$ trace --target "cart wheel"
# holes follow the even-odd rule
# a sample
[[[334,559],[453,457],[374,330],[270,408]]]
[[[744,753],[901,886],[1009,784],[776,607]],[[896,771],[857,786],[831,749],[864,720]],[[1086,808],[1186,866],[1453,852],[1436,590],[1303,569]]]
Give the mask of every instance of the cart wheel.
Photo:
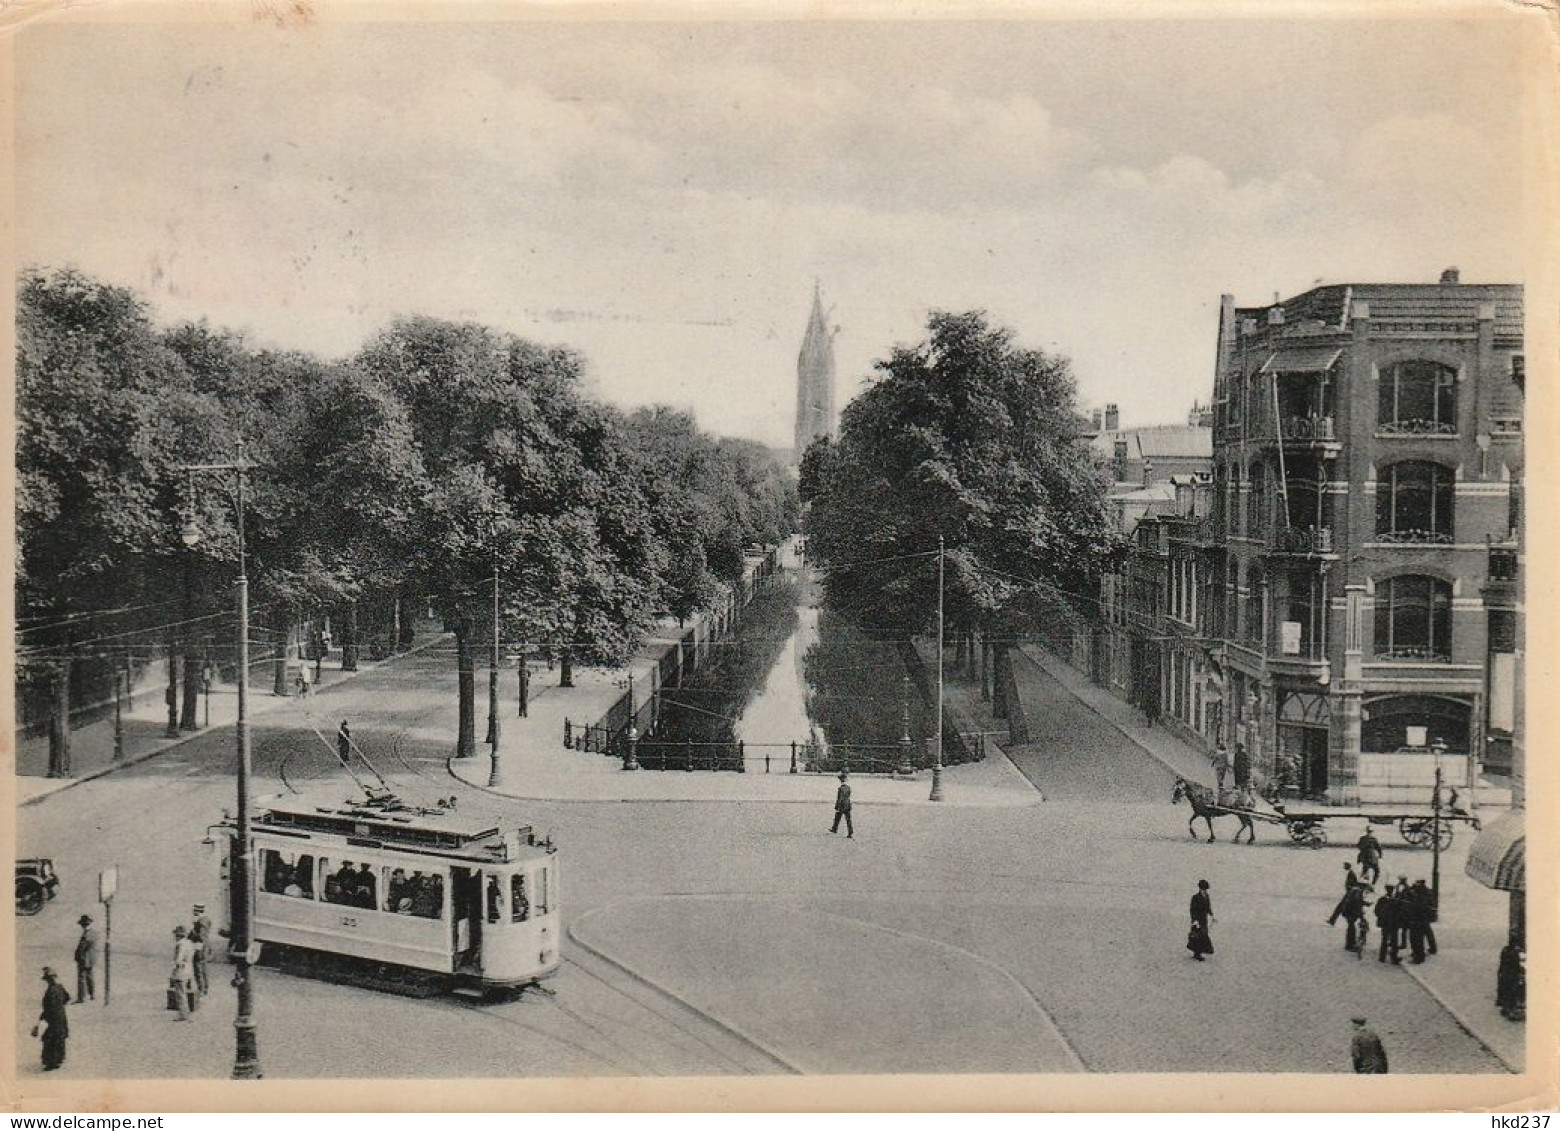
[[[1304,844],[1309,843],[1312,826],[1305,821],[1293,820],[1286,824],[1287,833],[1296,844]]]
[[[18,915],[36,915],[42,908],[47,899],[42,885],[31,879],[17,879],[15,891],[15,904]]]
[[[1444,820],[1439,823],[1439,827],[1434,838],[1439,842],[1439,848],[1444,851],[1452,844],[1454,836],[1451,823]],[[1427,843],[1431,838],[1427,831],[1426,838]]]
[[[1400,819],[1398,825],[1400,833],[1405,841],[1411,845],[1422,846],[1428,843],[1430,838],[1429,821],[1416,818],[1405,818]]]
[[[1306,844],[1313,849],[1319,849],[1325,846],[1327,838],[1324,828],[1318,823],[1307,828]]]

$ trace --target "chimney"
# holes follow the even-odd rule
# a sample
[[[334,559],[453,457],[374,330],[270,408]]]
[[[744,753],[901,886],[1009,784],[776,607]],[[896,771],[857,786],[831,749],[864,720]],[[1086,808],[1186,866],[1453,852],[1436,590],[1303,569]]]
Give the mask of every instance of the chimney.
[[[1460,282],[1460,272],[1458,268],[1454,266],[1446,269],[1441,273],[1439,281],[1441,285],[1458,285]]]
[[[1285,321],[1285,316],[1284,307],[1275,305],[1267,309],[1267,324],[1270,326],[1276,326],[1283,325]]]
[[[1115,431],[1119,426],[1119,412],[1118,405],[1114,403],[1108,403],[1105,408],[1104,413],[1104,426],[1107,431]]]
[[[1092,411],[1092,426],[1095,433],[1102,431],[1103,425],[1103,415],[1102,410],[1096,409]]]

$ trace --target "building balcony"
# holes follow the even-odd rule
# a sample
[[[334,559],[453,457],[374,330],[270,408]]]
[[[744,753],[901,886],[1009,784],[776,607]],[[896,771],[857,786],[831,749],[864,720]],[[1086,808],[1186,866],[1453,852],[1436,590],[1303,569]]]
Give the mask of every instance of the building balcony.
[[[1451,532],[1417,529],[1378,531],[1373,538],[1378,543],[1409,545],[1452,545],[1455,540]]]
[[[1341,442],[1336,434],[1335,419],[1330,415],[1313,414],[1282,416],[1276,430],[1271,414],[1265,414],[1261,419],[1251,422],[1246,438],[1250,442],[1261,445],[1273,445],[1281,441],[1287,447],[1307,447],[1334,450],[1341,449]]]
[[[1451,663],[1451,652],[1438,648],[1419,646],[1403,646],[1387,649],[1377,649],[1373,657],[1378,661],[1418,661],[1438,663]]]
[[[1333,555],[1335,551],[1331,527],[1287,527],[1276,532],[1269,547],[1269,552],[1273,554],[1312,556]]]
[[[1308,416],[1293,416],[1283,419],[1282,436],[1287,441],[1313,441],[1334,442],[1336,439],[1333,416],[1310,415]]]

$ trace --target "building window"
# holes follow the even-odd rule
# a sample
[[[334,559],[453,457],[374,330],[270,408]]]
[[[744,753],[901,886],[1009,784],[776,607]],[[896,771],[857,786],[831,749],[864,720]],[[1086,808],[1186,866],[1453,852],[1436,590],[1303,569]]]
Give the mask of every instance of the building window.
[[[1376,533],[1380,541],[1427,543],[1453,543],[1454,477],[1450,470],[1438,464],[1421,461],[1406,461],[1390,465],[1382,471],[1377,487],[1377,512]]]
[[[1250,470],[1249,489],[1247,503],[1246,537],[1260,539],[1265,537],[1267,532],[1267,497],[1265,469],[1261,463],[1254,463]]]
[[[1245,638],[1249,643],[1260,645],[1263,639],[1264,625],[1264,613],[1263,602],[1265,582],[1262,565],[1258,562],[1253,562],[1248,566],[1247,579],[1247,602],[1244,620]]]
[[[1239,566],[1232,561],[1228,566],[1227,589],[1227,608],[1225,634],[1230,638],[1237,638],[1240,632],[1239,587]]]
[[[1387,368],[1380,376],[1378,430],[1390,434],[1456,434],[1456,373],[1448,366],[1431,361],[1413,360],[1400,362]]]
[[[1322,658],[1320,648],[1320,621],[1323,614],[1319,575],[1312,570],[1296,569],[1287,572],[1287,597],[1283,608],[1285,625],[1280,645],[1280,654],[1314,660]]]
[[[1392,577],[1377,584],[1375,602],[1375,653],[1377,657],[1389,659],[1432,659],[1447,660],[1451,658],[1452,598],[1450,584],[1437,578],[1414,575]]]

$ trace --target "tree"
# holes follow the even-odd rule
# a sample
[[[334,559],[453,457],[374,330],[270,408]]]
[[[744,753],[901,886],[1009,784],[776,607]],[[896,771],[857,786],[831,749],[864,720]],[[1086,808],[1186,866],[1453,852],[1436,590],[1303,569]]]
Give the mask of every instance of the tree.
[[[1001,643],[1023,629],[1033,594],[1085,594],[1111,541],[1103,507],[1103,483],[1087,444],[1076,434],[1075,384],[1065,359],[1014,346],[1012,332],[990,326],[983,312],[930,315],[926,342],[896,349],[875,367],[882,378],[844,409],[838,441],[813,445],[804,456],[804,480],[810,508],[805,527],[811,553],[826,566],[825,596],[829,609],[874,633],[900,638],[925,631],[934,621],[937,602],[936,552],[939,536],[946,542],[946,618],[955,638],[976,631]]]

